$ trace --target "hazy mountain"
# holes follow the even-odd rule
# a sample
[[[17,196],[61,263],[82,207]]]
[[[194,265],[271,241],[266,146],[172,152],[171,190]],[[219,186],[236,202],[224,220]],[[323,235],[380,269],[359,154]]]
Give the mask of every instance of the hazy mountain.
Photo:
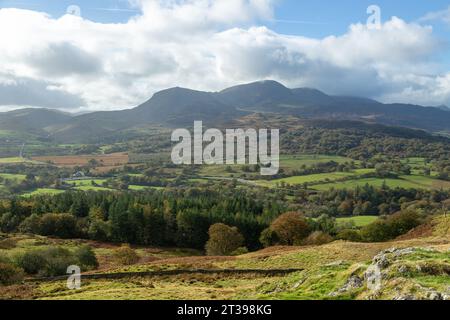
[[[9,130],[32,133],[62,141],[77,141],[104,136],[137,126],[152,123],[168,127],[186,127],[193,124],[193,120],[201,120],[210,125],[219,125],[253,112],[260,112],[270,114],[289,115],[309,119],[352,120],[422,129],[433,132],[442,131],[450,132],[450,111],[443,108],[426,107],[407,104],[385,104],[369,99],[357,97],[330,96],[316,89],[306,88],[290,89],[275,81],[261,81],[232,87],[219,92],[203,92],[177,87],[158,92],[150,99],[134,109],[119,111],[97,112],[74,116],[62,112],[45,109],[26,109],[0,113],[0,130]]]
[[[445,111],[450,111],[450,107],[449,107],[445,105],[442,105],[437,107],[438,108]]]
[[[222,122],[243,114],[236,110],[235,106],[217,98],[217,95],[213,93],[197,91],[177,87],[177,88],[168,89],[157,93],[148,101],[134,109],[129,113],[138,123],[143,121],[150,122],[164,123],[172,125],[186,125],[191,124],[196,120],[202,120],[207,123],[213,123]]]
[[[60,125],[68,123],[72,120],[72,116],[70,114],[48,109],[36,108],[29,108],[27,109],[23,109],[0,113],[0,130],[8,130],[13,131],[33,133],[45,135],[48,132],[52,130],[52,126],[56,125]]]
[[[291,104],[297,102],[297,98],[293,91],[279,83],[274,81],[262,81],[253,83],[235,86],[224,90],[218,93],[217,97],[224,102],[237,107],[242,108],[268,107],[283,104]]]
[[[439,108],[405,104],[384,104],[370,99],[358,97],[330,96],[316,89],[305,88],[289,89],[274,81],[263,81],[237,86],[224,90],[218,94],[221,99],[247,110],[265,112],[270,112],[293,115],[302,117],[318,119],[356,120],[391,125],[395,125],[423,129],[431,131],[450,131],[450,112]]]

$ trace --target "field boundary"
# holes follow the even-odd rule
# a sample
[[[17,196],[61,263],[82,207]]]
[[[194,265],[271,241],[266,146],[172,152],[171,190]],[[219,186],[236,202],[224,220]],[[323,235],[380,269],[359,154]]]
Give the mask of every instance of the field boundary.
[[[89,280],[106,279],[119,279],[131,277],[153,277],[166,276],[189,275],[200,274],[204,275],[213,274],[238,275],[249,274],[254,274],[270,276],[286,275],[287,274],[303,271],[305,269],[197,269],[193,270],[189,269],[183,270],[182,268],[177,270],[154,271],[138,272],[105,273],[99,274],[81,274],[81,278]],[[66,280],[70,275],[65,276],[37,278],[26,279],[26,282],[48,282]]]

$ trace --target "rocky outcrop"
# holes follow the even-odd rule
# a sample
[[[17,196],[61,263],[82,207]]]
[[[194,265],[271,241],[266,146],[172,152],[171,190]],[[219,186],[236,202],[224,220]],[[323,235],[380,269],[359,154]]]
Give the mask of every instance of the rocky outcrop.
[[[366,290],[363,295],[368,299],[377,299],[381,298],[397,300],[450,300],[450,286],[443,290],[426,287],[414,281],[414,275],[421,274],[439,276],[445,276],[450,274],[450,265],[444,261],[434,261],[426,258],[430,253],[434,254],[443,254],[430,248],[413,248],[392,248],[381,251],[372,259],[371,263],[361,275],[352,273],[343,286],[334,292],[330,293],[330,296],[337,296],[364,287]],[[412,254],[424,255],[425,259],[407,259]]]

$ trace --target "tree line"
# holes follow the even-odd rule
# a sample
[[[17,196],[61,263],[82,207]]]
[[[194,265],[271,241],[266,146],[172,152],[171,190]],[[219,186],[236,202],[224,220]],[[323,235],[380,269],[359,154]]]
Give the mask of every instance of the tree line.
[[[66,238],[81,238],[122,243],[163,246],[175,246],[204,249],[207,241],[209,228],[216,223],[222,223],[237,228],[244,238],[243,247],[253,250],[261,247],[260,234],[285,212],[302,212],[304,217],[313,218],[324,216],[333,217],[365,214],[380,215],[390,215],[396,212],[409,209],[425,214],[436,212],[441,208],[443,201],[450,198],[449,191],[436,191],[392,189],[385,187],[378,189],[368,186],[354,190],[332,190],[318,194],[308,195],[300,192],[291,197],[282,191],[269,192],[265,189],[244,189],[229,182],[225,185],[202,188],[180,188],[163,191],[151,190],[143,192],[67,192],[53,196],[45,195],[28,198],[16,198],[0,201],[0,231],[5,232],[21,232]],[[310,231],[329,231],[313,225]]]

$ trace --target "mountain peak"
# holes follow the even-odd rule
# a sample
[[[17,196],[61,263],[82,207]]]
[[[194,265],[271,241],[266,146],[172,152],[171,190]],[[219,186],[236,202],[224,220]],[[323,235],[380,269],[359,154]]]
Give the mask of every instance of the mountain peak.
[[[244,90],[248,90],[269,89],[267,88],[273,89],[284,90],[289,91],[289,89],[282,84],[274,80],[260,80],[262,81],[258,81],[244,84],[238,85],[222,90],[221,93],[233,91]]]
[[[164,95],[191,94],[204,94],[207,92],[199,91],[187,88],[177,86],[175,87],[174,87],[162,90],[155,93],[153,97]]]
[[[269,104],[278,101],[287,103],[292,100],[293,94],[290,89],[289,89],[280,83],[273,80],[265,80],[246,84],[238,85],[221,91],[218,94],[221,99],[229,104],[241,107],[247,107],[259,104]]]

